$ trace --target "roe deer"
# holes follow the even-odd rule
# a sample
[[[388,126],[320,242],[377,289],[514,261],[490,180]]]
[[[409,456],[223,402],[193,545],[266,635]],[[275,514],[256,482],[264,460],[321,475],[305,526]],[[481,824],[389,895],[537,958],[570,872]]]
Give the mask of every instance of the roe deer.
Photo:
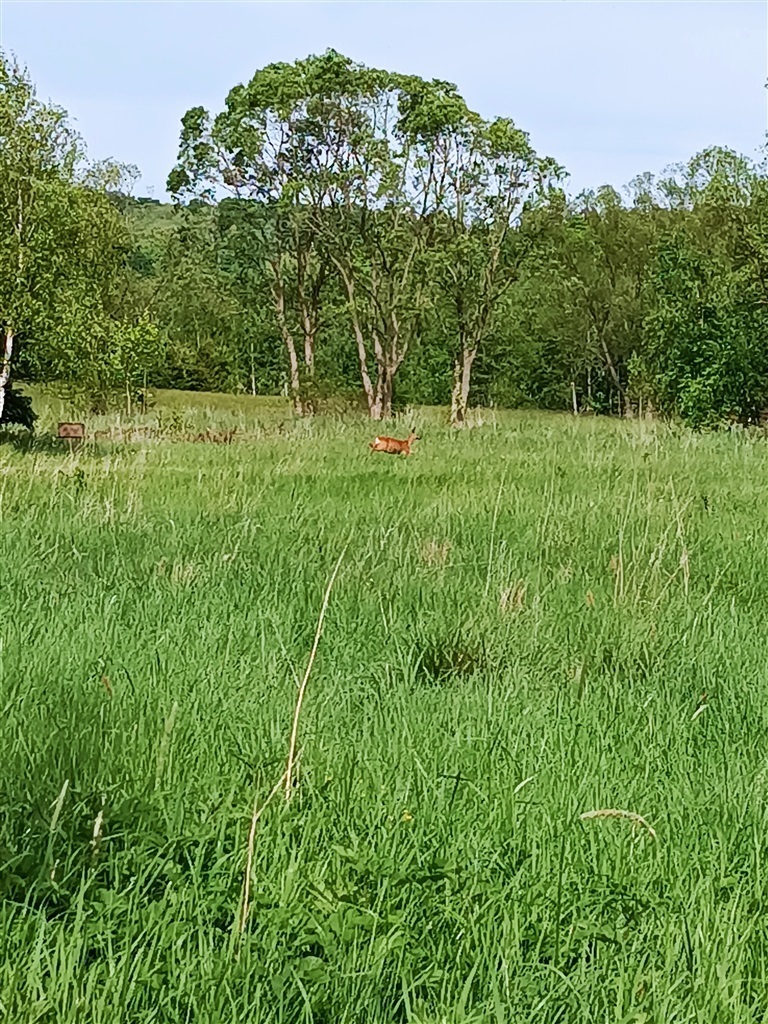
[[[389,437],[376,437],[370,447],[372,451],[383,452],[397,455],[402,454],[407,455],[411,455],[411,446],[413,442],[420,439],[412,429],[406,440],[399,440]]]

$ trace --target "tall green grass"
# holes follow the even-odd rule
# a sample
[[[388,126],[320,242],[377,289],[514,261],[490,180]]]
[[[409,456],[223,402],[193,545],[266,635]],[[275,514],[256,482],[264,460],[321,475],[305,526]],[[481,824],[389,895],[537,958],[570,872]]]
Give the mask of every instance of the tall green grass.
[[[332,1024],[411,1022],[754,1022],[768,1016],[768,449],[747,434],[697,436],[651,425],[511,414],[456,434],[415,413],[422,438],[410,460],[371,454],[369,425],[351,420],[292,423],[282,413],[240,421],[247,439],[231,444],[93,442],[73,453],[46,443],[0,447],[0,938],[0,1019],[11,1022],[310,1022]],[[238,920],[252,808],[264,801],[284,770],[293,709],[330,572],[346,545],[299,724],[300,772],[289,803],[278,793],[256,825],[249,920],[241,937]],[[639,813],[656,833],[627,817],[580,817],[599,809]],[[244,412],[189,412],[226,425]]]

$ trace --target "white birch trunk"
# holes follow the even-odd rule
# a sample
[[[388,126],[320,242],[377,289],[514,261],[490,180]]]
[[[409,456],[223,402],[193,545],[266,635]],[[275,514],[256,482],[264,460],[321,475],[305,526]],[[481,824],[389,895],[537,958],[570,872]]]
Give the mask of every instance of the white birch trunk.
[[[4,412],[7,385],[10,378],[14,336],[13,330],[10,326],[6,326],[2,363],[0,363],[0,423]]]
[[[471,372],[473,363],[477,353],[477,346],[471,348],[463,347],[460,359],[456,360],[454,367],[454,381],[452,393],[451,412],[451,426],[462,427],[466,420],[471,382]]]

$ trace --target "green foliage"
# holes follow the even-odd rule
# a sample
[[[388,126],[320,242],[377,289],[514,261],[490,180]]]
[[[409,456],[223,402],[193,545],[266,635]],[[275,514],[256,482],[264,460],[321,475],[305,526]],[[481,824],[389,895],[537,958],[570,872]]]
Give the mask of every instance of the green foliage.
[[[713,426],[732,418],[744,423],[757,419],[768,402],[768,193],[765,170],[727,151],[709,149],[695,158],[664,186],[686,213],[677,230],[666,235],[658,249],[653,273],[649,275],[650,308],[645,325],[647,349],[638,366],[653,400],[667,413],[679,415],[693,426]]]
[[[23,69],[0,54],[0,318],[17,334],[28,331],[45,316],[53,305],[52,298],[68,275],[67,259],[69,244],[77,240],[77,198],[71,186],[80,157],[79,140],[69,127],[64,113],[37,100],[32,84]]]
[[[135,357],[148,337],[156,349],[157,333],[147,319],[125,316],[125,275],[131,252],[131,237],[114,190],[125,187],[134,170],[109,163],[86,165],[79,136],[72,130],[63,111],[40,102],[25,71],[0,54],[0,319],[13,333],[16,346],[11,365],[28,378],[39,380],[57,379],[90,391],[97,400],[115,388],[131,391]],[[25,412],[14,402],[17,413]]]
[[[111,163],[90,164],[63,110],[39,102],[27,73],[5,57],[0,63],[0,319],[13,333],[12,373],[34,381],[58,381],[104,408],[117,399],[129,405],[142,385],[291,395],[298,414],[363,402],[375,419],[417,403],[451,404],[452,421],[462,423],[468,404],[519,405],[628,415],[652,408],[700,427],[756,419],[767,405],[768,177],[765,166],[723,148],[711,147],[660,177],[639,175],[623,197],[606,186],[569,200],[562,190],[563,168],[534,152],[527,135],[507,116],[487,123],[468,107],[452,83],[365,67],[331,50],[304,60],[269,65],[230,92],[217,115],[195,106],[182,119],[178,164],[169,179],[177,207],[129,196],[137,171]]]
[[[228,94],[225,109],[213,118],[200,108],[191,109],[183,119],[178,164],[169,179],[169,188],[177,199],[212,202],[228,194],[235,200],[223,214],[226,259],[237,275],[236,293],[251,327],[266,294],[273,311],[273,324],[285,348],[287,374],[296,412],[310,411],[316,384],[316,344],[331,264],[328,254],[320,250],[317,216],[333,198],[334,178],[340,172],[328,156],[341,148],[344,130],[358,130],[362,122],[346,105],[362,92],[369,94],[377,77],[330,50],[325,55],[290,64],[272,64],[256,73],[248,86],[238,86]],[[257,210],[247,210],[255,201]]]
[[[504,278],[500,252],[506,236],[538,182],[555,171],[551,162],[537,161],[526,136],[507,119],[488,125],[467,108],[454,85],[365,68],[330,50],[322,56],[264,68],[246,85],[231,90],[224,110],[214,117],[195,107],[183,118],[178,164],[168,182],[179,201],[195,199],[213,203],[228,191],[241,203],[228,214],[234,259],[241,269],[239,289],[245,309],[255,308],[254,295],[244,295],[242,270],[248,267],[269,285],[277,326],[285,344],[291,387],[297,412],[306,405],[308,393],[317,388],[315,342],[327,329],[326,305],[336,306],[332,276],[345,299],[349,335],[356,345],[362,386],[373,418],[390,415],[396,378],[423,322],[431,285],[448,282],[450,295],[436,304],[448,310],[453,349],[475,348],[484,340]],[[246,208],[255,201],[257,209],[251,217]],[[303,336],[303,358],[296,337]]]
[[[668,242],[659,252],[654,283],[658,303],[646,323],[648,340],[647,361],[654,369],[650,389],[661,410],[668,413],[677,413],[693,427],[714,426],[732,417],[744,423],[756,419],[768,403],[768,314],[762,306],[745,303],[743,292],[734,289],[734,279],[722,273],[722,265],[700,250],[692,248],[684,238]]]
[[[157,326],[145,315],[133,323],[91,315],[87,318],[82,331],[76,334],[66,353],[66,362],[62,363],[55,374],[63,393],[89,400],[94,408],[104,411],[117,399],[125,402],[129,413],[144,382],[156,379],[158,362],[161,358],[161,337]]]

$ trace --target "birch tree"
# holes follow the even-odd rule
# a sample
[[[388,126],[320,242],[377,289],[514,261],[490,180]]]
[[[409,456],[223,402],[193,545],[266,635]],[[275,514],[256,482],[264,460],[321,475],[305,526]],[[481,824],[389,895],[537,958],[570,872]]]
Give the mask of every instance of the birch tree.
[[[44,317],[51,302],[62,260],[67,258],[61,235],[67,219],[67,185],[81,156],[79,139],[69,126],[63,111],[39,101],[28,75],[17,63],[0,54],[0,323],[2,327],[2,356],[0,360],[0,421],[3,420],[19,334]]]
[[[100,336],[97,362],[111,361],[110,344],[119,348],[131,323],[123,323],[119,305],[120,277],[131,242],[125,221],[108,194],[108,188],[123,188],[134,171],[109,162],[88,165],[80,138],[72,128],[63,109],[39,101],[27,72],[12,60],[0,55],[0,322],[2,329],[0,368],[0,421],[7,418],[11,376],[20,359],[27,374],[40,379],[87,379],[94,367],[85,366]]]

